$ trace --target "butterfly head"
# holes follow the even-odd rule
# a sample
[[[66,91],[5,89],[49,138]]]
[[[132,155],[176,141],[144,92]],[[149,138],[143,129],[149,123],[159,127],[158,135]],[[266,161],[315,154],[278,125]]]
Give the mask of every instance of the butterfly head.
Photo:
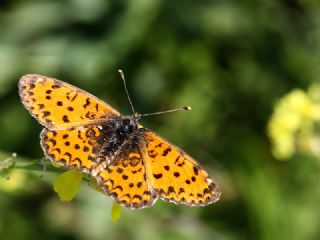
[[[129,134],[134,132],[140,128],[141,128],[140,114],[136,113],[135,113],[131,116],[126,116],[122,117],[120,131],[124,134]]]

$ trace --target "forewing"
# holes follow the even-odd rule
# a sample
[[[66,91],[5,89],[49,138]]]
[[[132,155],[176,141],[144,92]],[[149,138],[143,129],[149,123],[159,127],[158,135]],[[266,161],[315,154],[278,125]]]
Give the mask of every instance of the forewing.
[[[70,129],[60,130],[48,130],[44,129],[41,133],[41,144],[46,156],[54,162],[64,166],[68,168],[73,168],[79,171],[90,173],[96,162],[97,156],[96,152],[100,151],[101,145],[98,140],[101,134],[101,130],[95,126],[87,126]]]
[[[111,163],[96,176],[99,186],[104,189],[107,194],[113,197],[114,200],[125,207],[135,209],[147,207],[153,205],[157,198],[151,191],[146,180],[145,168],[141,154],[136,144],[137,143],[131,143],[124,146],[117,156],[113,159]]]
[[[84,125],[88,122],[114,116],[119,114],[118,112],[107,104],[88,93],[76,87],[59,80],[35,74],[29,74],[22,77],[19,82],[19,91],[23,104],[38,121],[47,128],[52,129],[64,129]]]
[[[146,168],[147,178],[155,193],[164,200],[176,203],[180,203],[192,206],[204,206],[217,201],[219,198],[221,193],[217,185],[204,169],[190,156],[178,148],[151,131],[146,129],[141,129],[142,135],[146,141],[140,141],[140,148],[143,153],[144,161]]]

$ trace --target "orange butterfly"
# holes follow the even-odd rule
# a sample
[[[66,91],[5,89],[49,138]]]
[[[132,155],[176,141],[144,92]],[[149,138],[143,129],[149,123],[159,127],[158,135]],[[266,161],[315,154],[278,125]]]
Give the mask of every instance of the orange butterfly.
[[[142,208],[153,205],[158,198],[171,202],[184,204],[190,206],[204,206],[218,201],[221,193],[217,185],[204,169],[191,157],[182,150],[165,140],[155,133],[143,127],[140,122],[141,114],[135,113],[131,116],[123,116],[109,105],[90,94],[65,82],[51,78],[34,74],[28,74],[21,78],[19,84],[19,93],[26,109],[45,127],[41,133],[41,145],[46,156],[54,162],[77,171],[87,173],[96,178],[99,186],[118,203],[128,208]],[[123,73],[119,71],[125,84]]]

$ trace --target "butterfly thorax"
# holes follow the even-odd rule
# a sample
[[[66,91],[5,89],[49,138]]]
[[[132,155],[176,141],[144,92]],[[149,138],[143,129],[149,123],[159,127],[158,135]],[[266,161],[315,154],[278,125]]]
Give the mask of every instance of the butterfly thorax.
[[[137,138],[138,134],[137,133],[141,127],[140,122],[140,116],[137,114],[135,114],[131,116],[121,116],[115,117],[111,119],[106,120],[106,122],[101,125],[101,135],[98,140],[102,146],[99,153],[98,153],[100,160],[104,160],[108,162],[112,161],[117,154],[129,143],[134,142],[140,141]]]

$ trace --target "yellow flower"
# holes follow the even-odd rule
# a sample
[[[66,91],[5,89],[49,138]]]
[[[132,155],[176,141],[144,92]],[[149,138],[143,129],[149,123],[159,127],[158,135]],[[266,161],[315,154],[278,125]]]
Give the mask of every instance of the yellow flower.
[[[313,129],[304,129],[313,125],[308,124],[314,120],[318,117],[315,113],[318,107],[312,100],[308,94],[301,90],[297,89],[291,92],[278,101],[275,106],[274,112],[271,117],[267,127],[268,133],[272,143],[272,153],[275,158],[282,160],[290,158],[294,154],[296,150],[296,138],[301,130],[306,130],[310,131]]]

